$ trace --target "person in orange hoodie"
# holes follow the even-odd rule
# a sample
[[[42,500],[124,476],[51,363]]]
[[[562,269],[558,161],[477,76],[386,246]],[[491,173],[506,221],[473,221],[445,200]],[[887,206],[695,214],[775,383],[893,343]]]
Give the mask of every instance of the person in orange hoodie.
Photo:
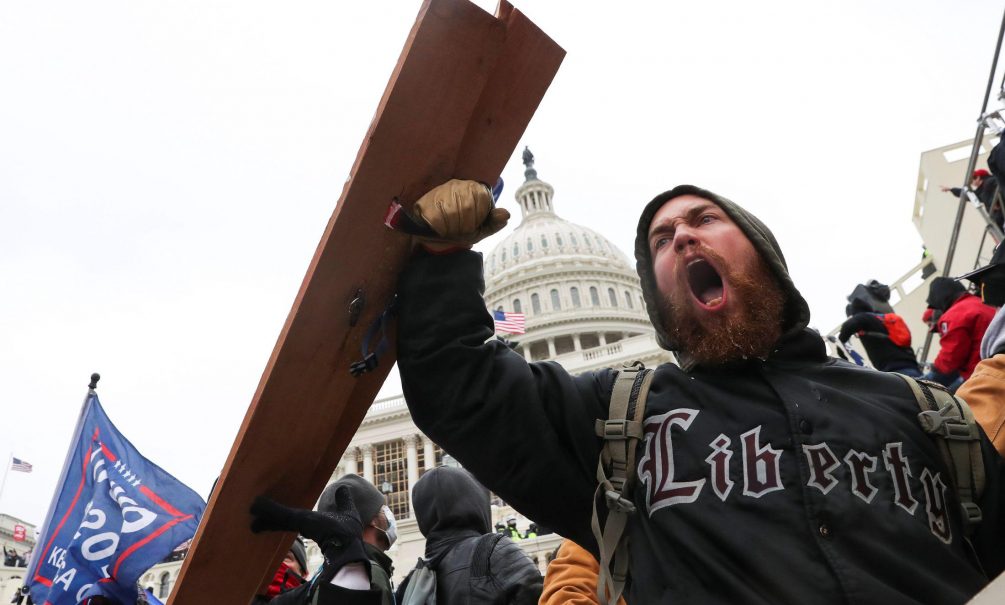
[[[984,334],[980,348],[981,361],[977,365],[969,379],[959,388],[956,394],[969,404],[975,416],[999,453],[1005,457],[1005,369],[1005,284],[1005,246],[1000,244],[996,249],[989,264],[960,278],[969,280],[978,286],[983,302],[989,305],[1001,307],[994,316]]]
[[[544,580],[544,589],[538,605],[599,605],[597,590],[599,564],[592,554],[571,540],[566,539],[561,544],[554,559],[549,563]],[[627,605],[623,597],[618,600],[618,605]]]

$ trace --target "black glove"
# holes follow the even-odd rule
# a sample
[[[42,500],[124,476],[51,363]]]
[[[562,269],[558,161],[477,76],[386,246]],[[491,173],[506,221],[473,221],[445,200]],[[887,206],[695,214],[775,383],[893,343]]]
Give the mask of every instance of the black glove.
[[[332,572],[336,572],[348,563],[368,561],[362,541],[363,525],[354,504],[348,487],[343,486],[336,491],[335,498],[336,510],[332,512],[317,512],[309,510],[289,508],[263,496],[256,498],[250,510],[253,517],[251,528],[254,533],[265,531],[294,531],[313,540],[319,545],[326,560],[326,565]]]
[[[838,337],[840,342],[847,343],[853,334],[857,333],[853,329],[849,324],[851,322],[847,322],[842,325]]]

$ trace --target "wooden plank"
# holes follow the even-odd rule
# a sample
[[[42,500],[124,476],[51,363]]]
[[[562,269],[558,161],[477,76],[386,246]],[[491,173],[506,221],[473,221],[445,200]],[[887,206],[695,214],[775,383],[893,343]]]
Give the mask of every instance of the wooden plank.
[[[247,605],[259,588],[267,584],[293,536],[250,533],[248,508],[254,496],[267,492],[288,505],[312,507],[393,364],[394,350],[384,353],[377,370],[354,379],[348,365],[360,358],[360,344],[367,327],[379,316],[390,297],[408,252],[406,238],[383,228],[382,219],[389,202],[395,195],[410,201],[435,185],[455,176],[494,183],[512,153],[564,56],[564,51],[509,3],[501,3],[495,18],[465,0],[426,0],[410,33],[343,190],[253,398],[168,604]],[[349,326],[348,305],[360,290],[367,299],[357,325]]]

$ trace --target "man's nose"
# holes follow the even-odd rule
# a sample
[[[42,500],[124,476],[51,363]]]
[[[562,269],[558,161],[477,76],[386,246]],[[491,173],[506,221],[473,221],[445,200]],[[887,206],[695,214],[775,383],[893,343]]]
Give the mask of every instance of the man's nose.
[[[679,226],[674,233],[673,245],[675,252],[680,253],[684,251],[689,247],[695,246],[699,243],[696,234],[690,226]]]

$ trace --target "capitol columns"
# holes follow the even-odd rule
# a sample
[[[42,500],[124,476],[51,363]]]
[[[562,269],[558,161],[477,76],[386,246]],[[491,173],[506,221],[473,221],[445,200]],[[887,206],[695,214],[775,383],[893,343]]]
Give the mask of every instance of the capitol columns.
[[[357,466],[357,454],[358,448],[354,447],[348,447],[342,457],[340,464],[341,472],[337,470],[336,473],[338,476],[334,478],[336,479],[349,474],[358,474],[359,470]]]
[[[406,448],[407,477],[409,493],[419,478],[419,474],[417,450],[417,445],[419,437],[415,434],[407,434],[403,438]]]
[[[435,446],[433,442],[427,437],[423,435],[422,437],[424,453],[424,470],[430,470],[436,466]]]
[[[374,483],[373,445],[369,444],[364,444],[359,447],[363,454],[363,478],[370,483]]]

